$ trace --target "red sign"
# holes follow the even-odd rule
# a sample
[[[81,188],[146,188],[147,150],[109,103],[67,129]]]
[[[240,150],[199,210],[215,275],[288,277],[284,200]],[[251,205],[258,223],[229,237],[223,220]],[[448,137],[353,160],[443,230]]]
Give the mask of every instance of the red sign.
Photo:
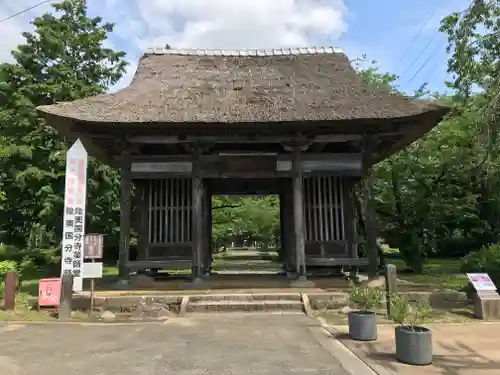
[[[84,237],[84,259],[102,259],[103,255],[103,234],[97,234],[93,233],[91,234],[86,234]]]
[[[39,282],[38,305],[40,307],[52,307],[59,308],[61,291],[61,278],[53,278],[51,279],[41,279]]]

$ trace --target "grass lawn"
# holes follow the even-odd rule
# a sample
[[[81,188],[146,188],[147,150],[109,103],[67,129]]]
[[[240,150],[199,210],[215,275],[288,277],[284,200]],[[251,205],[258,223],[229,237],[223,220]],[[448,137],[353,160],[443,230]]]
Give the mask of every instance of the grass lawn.
[[[56,319],[55,315],[48,311],[39,311],[31,308],[35,303],[38,296],[38,287],[40,279],[47,278],[58,277],[39,270],[22,278],[20,290],[16,297],[16,307],[15,311],[4,311],[0,309],[0,321],[51,321]],[[116,267],[112,266],[107,266],[103,268],[103,274],[104,278],[117,275],[118,271]],[[0,298],[0,306],[3,306],[3,302]]]
[[[27,295],[34,297],[38,297],[38,285],[40,279],[49,278],[55,278],[60,276],[50,275],[42,271],[38,271],[26,276],[21,279],[21,283],[20,292]],[[104,266],[103,269],[103,274],[104,278],[118,275],[118,271],[117,267],[113,266]]]
[[[427,286],[428,287],[434,289],[461,290],[468,284],[468,280],[465,274],[460,272],[461,259],[432,258],[427,260],[424,266],[424,273],[421,275],[409,274],[411,273],[398,272],[398,278],[423,287]],[[393,256],[397,254],[397,249],[390,249],[389,257],[385,263],[397,265],[396,266],[399,271],[406,269],[406,265],[403,260]]]
[[[389,257],[385,262],[397,265],[398,272],[398,278],[408,282],[420,288],[438,289],[459,290],[466,286],[468,283],[466,276],[460,272],[460,259],[428,259],[424,268],[424,274],[418,275],[400,272],[406,268],[405,262],[397,257],[398,253],[397,249],[389,249]],[[21,293],[34,297],[38,297],[38,283],[41,278],[45,278],[54,277],[54,275],[48,275],[42,271],[23,277],[21,284]],[[104,266],[103,273],[103,278],[102,282],[106,283],[107,279],[113,280],[118,274],[117,266]],[[169,274],[189,274],[191,270],[171,270]],[[220,261],[214,262],[214,266],[221,265],[218,263],[225,263]]]

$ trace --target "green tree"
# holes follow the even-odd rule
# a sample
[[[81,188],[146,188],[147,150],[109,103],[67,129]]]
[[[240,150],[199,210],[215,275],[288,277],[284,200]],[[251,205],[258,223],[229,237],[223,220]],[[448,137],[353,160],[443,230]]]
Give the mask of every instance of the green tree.
[[[257,241],[262,242],[267,245],[279,241],[280,228],[279,213],[279,197],[275,196],[258,196],[254,197],[228,196],[218,196],[213,198],[213,240],[218,246],[230,244],[233,241]]]
[[[477,122],[482,130],[488,145],[496,140],[498,129],[500,94],[500,2],[488,0],[472,0],[468,8],[463,11],[452,13],[443,19],[440,30],[448,35],[448,50],[451,54],[448,64],[448,71],[453,74],[453,81],[451,85],[456,91],[457,95],[466,103],[471,94],[480,90],[485,100],[478,113]]]
[[[376,166],[375,171],[376,178],[375,195],[380,235],[392,246],[398,248],[410,270],[422,273],[425,257],[436,255],[460,256],[489,242],[499,240],[495,224],[499,217],[500,200],[498,194],[498,150],[493,149],[488,153],[483,146],[481,134],[477,130],[477,117],[485,101],[483,95],[473,95],[465,105],[461,100],[434,95],[433,99],[443,104],[455,105],[459,110],[424,137]],[[373,61],[370,65],[358,65],[359,73],[366,83],[394,91],[395,75],[380,73]],[[425,95],[425,84],[414,96]]]
[[[72,100],[104,92],[121,78],[125,70],[124,54],[103,46],[114,25],[102,21],[100,17],[88,18],[85,2],[81,0],[67,0],[53,5],[54,13],[45,14],[33,20],[34,29],[33,33],[23,33],[25,41],[12,52],[15,62],[0,65],[0,158],[0,191],[4,198],[1,202],[3,211],[0,220],[0,241],[23,248],[29,247],[58,246],[61,232],[64,188],[65,159],[68,143],[41,119],[35,110],[37,106]],[[116,228],[117,178],[116,172],[91,159],[88,176],[88,227],[110,233]]]
[[[498,195],[495,191],[498,181],[496,172],[486,176],[484,166],[497,170],[497,151],[485,162],[486,151],[482,146],[482,142],[475,125],[478,107],[471,107],[466,111],[462,111],[462,115],[449,118],[423,138],[380,164],[376,167],[377,181],[376,189],[377,205],[381,232],[391,245],[399,248],[409,267],[417,272],[422,271],[423,261],[427,255],[441,254],[451,256],[460,256],[498,237],[494,224],[498,218],[500,203]]]

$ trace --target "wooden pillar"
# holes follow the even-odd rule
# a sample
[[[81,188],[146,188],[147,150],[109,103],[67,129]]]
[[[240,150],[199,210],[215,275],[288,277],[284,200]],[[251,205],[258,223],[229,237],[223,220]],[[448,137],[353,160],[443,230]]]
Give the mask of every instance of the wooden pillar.
[[[138,198],[138,204],[137,209],[139,218],[138,227],[138,260],[147,260],[148,253],[149,235],[149,209],[148,205],[149,191],[149,180],[141,180],[136,183]]]
[[[280,220],[281,234],[280,238],[283,255],[283,260],[285,269],[288,273],[290,272],[295,273],[296,269],[295,262],[295,249],[294,242],[293,219],[293,202],[291,198],[291,188],[292,182],[290,178],[283,181],[282,190],[280,197]]]
[[[366,248],[369,261],[368,273],[368,277],[371,281],[377,277],[378,267],[377,238],[376,220],[373,196],[373,176],[370,168],[362,182],[362,189],[364,210],[364,216],[366,236]]]
[[[131,208],[131,175],[130,171],[131,165],[130,156],[130,152],[125,152],[122,156],[120,188],[120,222],[119,245],[119,261],[118,259],[119,276],[122,280],[128,278],[129,272],[127,266],[127,262],[129,261],[130,251]]]
[[[289,270],[288,263],[288,247],[286,244],[286,238],[285,231],[286,233],[285,218],[286,214],[285,209],[285,199],[284,186],[285,185],[281,184],[279,199],[280,211],[279,210],[280,226],[280,239],[279,237],[280,245],[279,243],[280,249],[281,259],[283,263],[283,268],[286,273]]]
[[[342,188],[344,207],[344,214],[343,221],[344,219],[345,238],[347,249],[348,258],[354,259],[358,258],[358,249],[356,227],[357,222],[356,221],[354,198],[354,181],[350,178],[343,178],[341,182],[343,189]],[[355,279],[357,275],[357,266],[352,266],[350,272],[350,278]]]
[[[197,171],[196,169],[192,181],[192,200],[193,204],[192,209],[192,253],[192,272],[193,282],[201,281],[203,260],[202,256],[203,252],[204,223],[203,208],[203,182]]]
[[[283,207],[283,244],[285,253],[285,257],[286,271],[293,273],[288,276],[293,276],[296,271],[295,237],[294,231],[293,206],[292,179],[286,179],[283,189],[282,201],[280,203]]]
[[[4,310],[14,310],[16,306],[16,294],[18,287],[18,276],[16,270],[10,270],[5,274],[4,293]]]
[[[298,274],[298,278],[302,280],[306,278],[305,243],[304,211],[303,203],[304,205],[303,192],[303,173],[301,165],[301,158],[300,151],[294,149],[293,156],[293,207],[294,237],[296,265],[296,270]]]
[[[208,188],[205,183],[204,190],[204,197],[203,201],[204,209],[204,213],[203,217],[204,223],[204,229],[203,236],[204,240],[203,247],[203,266],[205,274],[209,274],[211,270],[212,254],[212,203],[211,194]]]

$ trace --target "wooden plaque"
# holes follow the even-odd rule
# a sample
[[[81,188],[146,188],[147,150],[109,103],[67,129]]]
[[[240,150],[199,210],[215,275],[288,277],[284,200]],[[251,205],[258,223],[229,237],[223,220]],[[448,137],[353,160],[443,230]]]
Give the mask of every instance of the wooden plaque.
[[[103,234],[98,234],[92,233],[94,234],[86,234],[84,237],[84,259],[102,259],[103,253]]]
[[[274,174],[276,171],[276,156],[272,155],[250,155],[226,156],[220,156],[220,170],[222,174],[231,175],[243,175],[247,174],[258,175],[263,175]]]

